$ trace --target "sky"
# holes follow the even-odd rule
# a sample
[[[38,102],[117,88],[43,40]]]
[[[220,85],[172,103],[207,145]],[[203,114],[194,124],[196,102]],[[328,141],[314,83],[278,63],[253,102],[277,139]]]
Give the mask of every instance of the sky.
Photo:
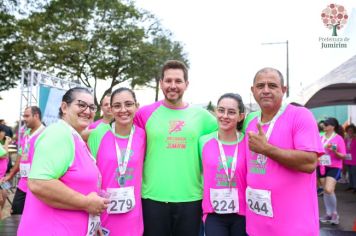
[[[235,92],[241,95],[245,103],[255,102],[249,90],[254,76],[259,69],[266,67],[274,67],[278,69],[285,75],[286,71],[286,44],[264,45],[262,43],[281,42],[289,41],[289,64],[290,96],[292,97],[300,93],[301,89],[316,81],[354,55],[356,51],[356,2],[352,0],[341,0],[336,2],[321,0],[309,1],[305,0],[295,1],[271,0],[267,1],[259,0],[246,1],[226,0],[195,1],[187,0],[174,1],[170,0],[136,0],[136,6],[147,10],[154,14],[160,21],[163,27],[171,31],[173,35],[173,40],[181,42],[184,46],[190,62],[188,90],[184,96],[184,100],[192,104],[207,104],[210,100],[215,104],[218,98],[226,92]],[[338,31],[338,38],[349,37],[347,48],[321,48],[320,38],[331,38],[331,30],[325,27],[321,18],[321,13],[331,2],[344,6],[350,18],[346,25]],[[0,107],[7,112],[0,115],[3,118],[11,124],[19,117],[19,103],[20,93],[18,89],[0,94],[4,98],[0,103]],[[154,90],[145,91],[136,91],[139,103],[145,105],[154,102]],[[355,15],[351,20],[351,14]]]

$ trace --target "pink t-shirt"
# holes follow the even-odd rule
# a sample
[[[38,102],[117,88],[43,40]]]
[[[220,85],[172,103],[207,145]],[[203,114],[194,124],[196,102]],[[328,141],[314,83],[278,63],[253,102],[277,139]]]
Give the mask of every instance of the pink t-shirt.
[[[125,174],[126,181],[124,187],[134,186],[135,206],[132,210],[126,213],[116,214],[109,214],[105,211],[101,216],[101,222],[102,226],[110,231],[110,235],[131,236],[138,236],[143,234],[143,221],[141,199],[142,169],[145,152],[146,138],[144,130],[136,126],[135,128],[131,146],[131,152]],[[108,188],[120,188],[118,182],[119,172],[115,144],[115,139],[119,146],[122,158],[125,155],[128,142],[128,137],[115,136],[107,124],[102,124],[95,129],[90,135],[88,142],[88,145],[97,161],[97,165],[102,175],[102,189],[106,190]]]
[[[20,164],[29,164],[31,165],[34,153],[34,146],[37,139],[39,135],[40,135],[44,128],[44,126],[40,126],[42,127],[39,127],[38,132],[36,132],[31,136],[28,135],[30,134],[25,134],[21,140],[21,152],[19,153],[21,157],[20,162]],[[27,192],[28,189],[27,184],[27,177],[22,177],[22,175],[18,183],[18,188],[24,192]]]
[[[247,186],[253,189],[266,190],[271,191],[271,203],[273,211],[273,217],[270,217],[257,214],[251,210],[249,205],[246,206],[246,228],[248,235],[255,236],[255,235],[292,236],[314,236],[319,235],[319,225],[318,204],[316,190],[316,176],[315,171],[311,174],[299,172],[285,167],[268,157],[265,159],[261,158],[255,153],[251,152],[247,152]],[[319,157],[323,152],[320,138],[317,127],[317,124],[310,111],[303,107],[297,107],[289,104],[278,118],[275,124],[268,142],[273,145],[286,150],[291,149],[317,153]],[[248,125],[247,132],[252,131],[258,133],[257,124],[258,120],[256,116]],[[269,123],[261,126],[266,134]]]
[[[210,188],[217,189],[228,188],[228,179],[224,170],[220,156],[220,152],[217,140],[216,141],[217,131],[201,137],[199,143],[199,147],[201,155],[203,167],[203,173],[204,185],[202,206],[203,208],[203,220],[205,221],[208,213],[213,213],[214,210],[210,200]],[[239,215],[245,215],[245,200],[246,178],[246,149],[245,138],[241,137],[238,148],[238,154],[235,173],[231,184],[233,188],[237,188],[238,192]],[[236,147],[236,143],[222,143],[222,144],[227,161],[229,172],[231,174],[231,167],[232,159]]]
[[[0,158],[0,177],[4,177],[6,174],[6,172],[8,164],[9,159],[8,156],[3,156],[5,157]]]
[[[325,154],[330,156],[331,161],[331,165],[328,165],[328,167],[331,167],[343,169],[342,168],[343,159],[338,158],[334,152],[327,147],[329,145],[336,145],[337,149],[338,152],[344,155],[346,154],[346,149],[344,140],[340,135],[336,134],[335,136],[331,138],[329,142],[324,145]]]
[[[100,119],[92,123],[88,126],[88,129],[94,129],[100,124],[103,122],[103,119]]]
[[[356,138],[348,139],[350,138],[345,138],[346,150],[347,153],[351,154],[351,160],[344,160],[344,163],[348,165],[356,165]]]
[[[18,236],[45,236],[50,235],[83,236],[87,234],[89,215],[85,210],[68,210],[51,207],[39,199],[28,190],[26,198],[24,210],[18,230]],[[75,135],[68,132],[66,136],[60,135],[57,140],[64,139],[63,143],[69,143],[73,142],[74,146],[70,146],[65,147],[59,144],[58,148],[64,150],[60,153],[67,153],[71,152],[74,157],[71,163],[66,163],[67,169],[63,175],[58,178],[62,183],[73,190],[87,196],[91,192],[99,193],[100,179],[100,174],[94,160],[90,155],[85,143]],[[46,149],[46,140],[50,131],[55,135],[63,129],[68,129],[53,123],[52,127],[48,127],[49,132],[44,131],[38,140],[36,144],[36,149],[30,175],[29,178],[38,179],[51,179],[48,174],[54,171],[47,171],[42,167],[54,167],[56,160],[49,162],[44,165],[42,164],[44,160],[49,159],[50,152],[45,153],[41,153]],[[63,154],[62,158],[65,163],[69,158]],[[58,129],[52,129],[55,125]],[[39,171],[39,166],[41,166],[41,171]],[[71,151],[67,152],[68,149],[72,149]]]

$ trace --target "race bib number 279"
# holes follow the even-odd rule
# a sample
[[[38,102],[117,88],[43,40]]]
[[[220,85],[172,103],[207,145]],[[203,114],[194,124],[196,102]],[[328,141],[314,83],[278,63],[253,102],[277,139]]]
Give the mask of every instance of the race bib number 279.
[[[135,204],[134,187],[132,186],[128,187],[118,188],[108,188],[106,191],[110,193],[109,204],[107,211],[108,214],[120,214],[125,213],[131,211],[135,206]]]

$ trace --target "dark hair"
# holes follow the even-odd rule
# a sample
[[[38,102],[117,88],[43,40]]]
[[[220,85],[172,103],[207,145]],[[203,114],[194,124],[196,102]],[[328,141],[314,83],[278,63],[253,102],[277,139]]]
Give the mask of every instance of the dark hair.
[[[117,89],[112,92],[110,100],[110,105],[112,105],[113,99],[115,95],[125,91],[129,91],[127,92],[131,93],[132,96],[136,104],[137,102],[136,96],[134,92],[134,91],[128,88],[124,87],[121,87]]]
[[[75,93],[84,93],[93,94],[87,88],[83,87],[75,87],[70,89],[63,95],[62,100],[62,102],[69,104],[73,102],[75,98]],[[60,106],[59,111],[59,117],[62,118],[63,114],[63,112]]]
[[[351,123],[350,125],[346,126],[345,130],[348,131],[350,129],[352,129],[353,133],[356,134],[356,126],[355,125]]]
[[[167,60],[162,68],[161,75],[161,80],[163,80],[164,76],[164,72],[169,69],[181,69],[183,71],[184,75],[184,80],[187,81],[188,79],[188,72],[187,67],[183,62],[176,60]]]
[[[238,104],[239,114],[244,113],[245,111],[245,107],[242,98],[239,94],[235,93],[225,93],[219,98],[217,103],[218,105],[220,101],[225,98],[230,98],[235,100]],[[244,119],[241,120],[241,121],[237,123],[237,127],[236,127],[239,132],[242,128]]]
[[[0,124],[0,132],[5,132],[6,134],[6,127],[4,125]]]
[[[101,101],[100,102],[100,106],[102,106],[102,103],[105,97],[110,97],[111,98],[112,93],[110,92],[106,92],[108,93],[105,93]],[[111,100],[111,99],[110,98],[110,100]]]
[[[260,73],[264,73],[274,71],[278,74],[279,78],[280,78],[281,86],[284,86],[284,79],[282,73],[278,70],[274,68],[268,67],[264,67],[266,68],[263,68],[258,71],[257,72],[254,77],[253,82],[254,84],[255,82],[257,77]]]
[[[333,117],[329,117],[324,121],[325,125],[330,125],[334,127],[334,131],[341,136],[344,137],[344,131],[342,125],[341,127],[337,119]]]
[[[42,114],[40,108],[37,106],[32,106],[25,108],[27,109],[31,109],[32,116],[33,115],[38,114],[40,120],[42,120]]]
[[[325,127],[325,121],[324,120],[320,120],[318,123],[318,128],[319,132],[322,132],[323,130],[322,123]]]

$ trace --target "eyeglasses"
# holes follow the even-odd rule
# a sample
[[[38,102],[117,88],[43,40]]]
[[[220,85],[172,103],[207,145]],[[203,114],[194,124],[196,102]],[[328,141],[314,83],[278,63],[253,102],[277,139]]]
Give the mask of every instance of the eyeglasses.
[[[237,110],[227,109],[226,109],[222,107],[218,107],[217,109],[217,113],[221,115],[225,115],[226,112],[227,114],[227,116],[231,117],[235,117],[238,113],[238,111]]]
[[[118,111],[122,109],[123,108],[130,109],[134,107],[136,103],[131,101],[127,101],[123,103],[116,103],[112,104],[112,107],[111,105],[112,110]]]
[[[90,112],[96,112],[97,110],[97,106],[93,104],[90,105],[85,102],[81,100],[76,100],[79,102],[75,105],[77,105],[81,111],[84,111],[89,107]]]

